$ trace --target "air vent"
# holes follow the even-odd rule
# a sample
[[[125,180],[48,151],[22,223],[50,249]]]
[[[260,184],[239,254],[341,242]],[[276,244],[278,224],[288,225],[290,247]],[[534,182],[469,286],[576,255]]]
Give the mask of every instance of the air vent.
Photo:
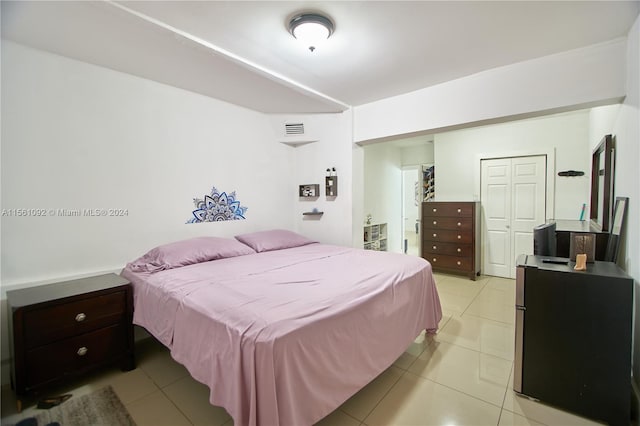
[[[304,135],[304,124],[302,123],[295,123],[291,124],[285,124],[285,134],[286,136],[299,135]]]

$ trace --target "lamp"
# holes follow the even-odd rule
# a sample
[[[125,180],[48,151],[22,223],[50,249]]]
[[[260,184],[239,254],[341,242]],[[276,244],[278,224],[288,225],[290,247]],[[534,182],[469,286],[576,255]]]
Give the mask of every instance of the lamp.
[[[291,34],[306,45],[312,53],[318,45],[328,38],[334,32],[334,24],[328,17],[315,13],[303,13],[294,16],[290,21],[288,27]]]

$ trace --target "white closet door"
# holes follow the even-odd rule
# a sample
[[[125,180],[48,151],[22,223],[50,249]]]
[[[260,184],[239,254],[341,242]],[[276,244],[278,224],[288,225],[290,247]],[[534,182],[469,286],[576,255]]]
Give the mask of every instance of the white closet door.
[[[545,222],[546,176],[546,155],[485,160],[481,161],[481,202],[483,210],[483,270],[485,274],[515,279],[515,261],[519,254],[533,254],[533,227]]]
[[[537,156],[535,157],[521,157],[512,159],[512,215],[511,226],[513,243],[511,257],[514,263],[511,272],[511,278],[515,278],[515,261],[520,254],[533,254],[533,228],[545,222],[546,178],[546,156]]]
[[[510,223],[511,219],[511,159],[493,159],[491,160],[482,160],[481,167],[482,172],[481,177],[481,202],[483,209],[483,230],[484,261],[483,270],[484,274],[505,277],[509,277],[511,263],[510,259],[511,253]]]

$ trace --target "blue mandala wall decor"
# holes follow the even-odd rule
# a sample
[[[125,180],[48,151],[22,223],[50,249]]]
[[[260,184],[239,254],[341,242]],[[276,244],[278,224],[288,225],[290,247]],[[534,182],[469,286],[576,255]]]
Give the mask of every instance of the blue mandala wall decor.
[[[194,198],[193,201],[196,208],[192,213],[193,217],[189,219],[186,223],[197,223],[223,221],[245,219],[245,214],[247,207],[240,206],[240,202],[235,199],[236,195],[235,191],[228,194],[224,192],[220,192],[213,186],[210,195],[205,195],[204,199]]]

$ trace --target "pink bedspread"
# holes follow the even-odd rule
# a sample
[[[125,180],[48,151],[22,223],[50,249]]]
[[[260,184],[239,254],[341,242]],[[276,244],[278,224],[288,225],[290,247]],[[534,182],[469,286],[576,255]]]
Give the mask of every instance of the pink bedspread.
[[[134,283],[134,323],[144,327],[169,348],[174,359],[184,365],[195,379],[210,386],[210,403],[226,408],[236,425],[311,425],[327,415],[393,363],[423,329],[435,330],[442,315],[440,304],[429,263],[418,257],[319,244],[206,262],[156,273],[135,273],[125,269],[122,274]]]

